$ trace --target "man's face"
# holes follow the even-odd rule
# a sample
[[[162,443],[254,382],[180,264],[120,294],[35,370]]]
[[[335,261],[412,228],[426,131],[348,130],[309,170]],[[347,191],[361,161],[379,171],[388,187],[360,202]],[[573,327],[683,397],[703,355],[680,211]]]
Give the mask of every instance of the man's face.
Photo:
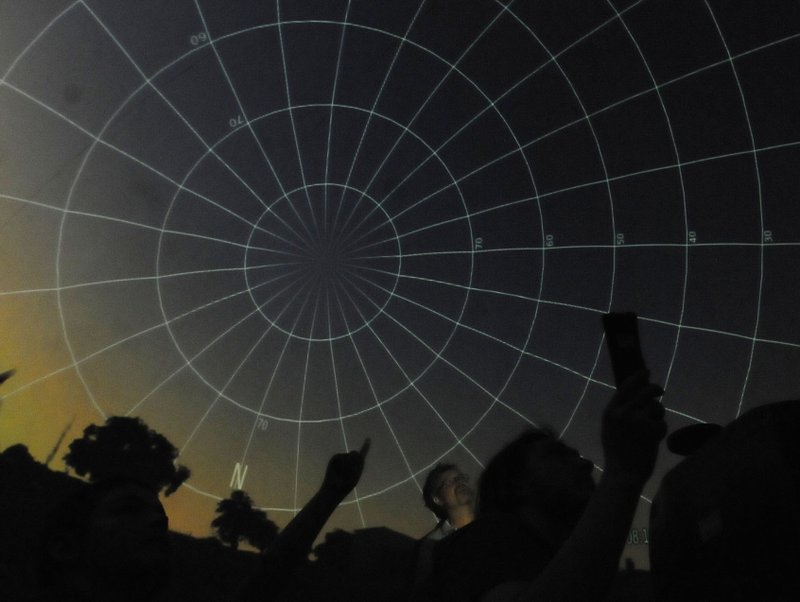
[[[471,507],[474,501],[474,493],[468,483],[468,476],[463,473],[457,468],[453,468],[445,471],[438,475],[433,490],[434,494],[433,501],[447,512],[460,507]]]

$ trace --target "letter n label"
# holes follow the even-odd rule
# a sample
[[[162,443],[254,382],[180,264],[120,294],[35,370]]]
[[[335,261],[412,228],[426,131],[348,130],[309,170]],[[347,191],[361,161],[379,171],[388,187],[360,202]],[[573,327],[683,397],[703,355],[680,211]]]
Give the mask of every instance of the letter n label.
[[[245,478],[248,470],[248,466],[246,464],[243,469],[241,465],[238,461],[235,465],[230,483],[231,488],[239,490],[243,489]]]

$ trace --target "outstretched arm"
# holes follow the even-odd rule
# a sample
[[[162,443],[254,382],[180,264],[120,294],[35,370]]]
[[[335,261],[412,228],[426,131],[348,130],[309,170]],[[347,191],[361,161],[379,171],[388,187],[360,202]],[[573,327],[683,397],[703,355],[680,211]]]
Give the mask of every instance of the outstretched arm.
[[[280,533],[272,545],[262,558],[262,572],[241,595],[243,599],[264,601],[273,599],[285,586],[295,570],[309,554],[312,545],[324,525],[337,507],[357,484],[363,471],[365,459],[371,444],[370,439],[366,439],[360,450],[337,454],[330,458],[323,482],[319,490]]]
[[[644,370],[623,382],[609,404],[603,417],[602,436],[606,466],[597,488],[577,525],[543,572],[532,582],[513,582],[496,586],[482,598],[482,602],[532,602],[536,601],[559,602],[586,602],[602,599],[609,590],[615,575],[626,537],[642,489],[653,470],[659,444],[666,433],[663,407],[657,399],[663,392],[659,387],[648,382],[648,375]]]

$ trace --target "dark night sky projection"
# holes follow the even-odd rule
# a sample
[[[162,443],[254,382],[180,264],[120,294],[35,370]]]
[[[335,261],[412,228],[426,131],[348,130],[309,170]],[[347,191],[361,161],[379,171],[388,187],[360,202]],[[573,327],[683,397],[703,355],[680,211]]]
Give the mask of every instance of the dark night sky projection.
[[[613,389],[599,315],[610,310],[636,310],[653,378],[665,386],[670,429],[705,421],[726,423],[751,407],[800,394],[800,198],[800,3],[666,0],[371,1],[1,0],[0,7],[0,310],[4,330],[0,362],[19,371],[4,387],[0,442],[24,441],[40,459],[73,418],[71,435],[111,414],[138,415],[173,441],[194,473],[171,512],[175,527],[205,535],[214,502],[240,485],[282,525],[319,485],[327,457],[372,436],[373,447],[363,481],[333,518],[333,527],[384,526],[419,535],[433,523],[418,492],[428,468],[442,459],[454,460],[475,477],[490,455],[528,424],[549,425],[602,468],[598,418]],[[663,474],[678,460],[665,451],[641,502],[643,516]]]

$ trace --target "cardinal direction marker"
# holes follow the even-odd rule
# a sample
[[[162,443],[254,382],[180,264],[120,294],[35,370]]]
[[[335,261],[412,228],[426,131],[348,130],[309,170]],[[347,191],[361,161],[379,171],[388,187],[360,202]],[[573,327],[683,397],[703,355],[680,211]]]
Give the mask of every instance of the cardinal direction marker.
[[[239,490],[243,489],[244,483],[248,469],[248,465],[244,465],[244,467],[238,462],[236,462],[230,483],[230,487],[233,489]]]

